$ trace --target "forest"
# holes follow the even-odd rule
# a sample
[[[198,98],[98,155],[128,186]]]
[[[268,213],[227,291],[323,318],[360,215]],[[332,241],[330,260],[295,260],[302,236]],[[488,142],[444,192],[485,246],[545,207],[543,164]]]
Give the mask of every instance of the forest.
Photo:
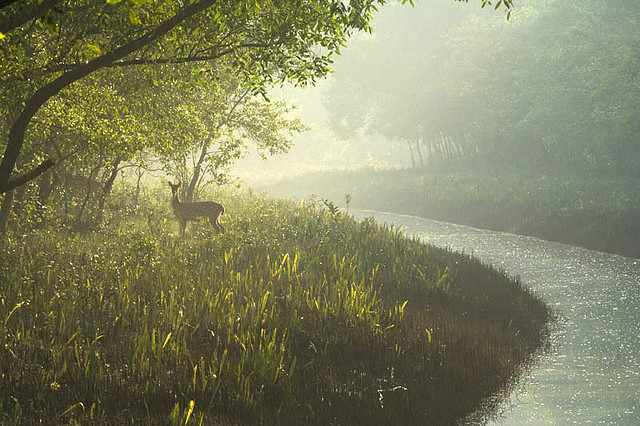
[[[343,140],[358,133],[383,135],[406,145],[413,166],[449,171],[454,170],[530,174],[551,174],[637,177],[639,172],[637,136],[639,132],[640,99],[638,86],[640,69],[640,36],[638,29],[640,6],[635,1],[618,0],[610,2],[586,1],[576,4],[554,1],[523,1],[508,23],[495,14],[480,13],[474,8],[461,9],[456,3],[420,3],[413,14],[399,8],[392,8],[376,22],[378,31],[369,39],[359,40],[336,66],[336,72],[323,101],[330,114],[329,122]]]
[[[640,85],[640,4],[631,0],[569,2],[520,0],[440,1],[326,0],[7,0],[0,5],[0,423],[171,424],[445,424],[486,422],[549,345],[550,328],[557,317],[552,307],[517,278],[463,253],[429,245],[391,225],[353,218],[350,207],[374,208],[553,238],[574,238],[567,242],[639,256],[638,208]],[[257,193],[265,188],[288,201]]]
[[[637,218],[640,214],[640,196],[636,183],[640,169],[640,31],[640,4],[632,0],[568,2],[550,1],[521,1],[508,22],[494,13],[449,2],[419,3],[412,13],[398,7],[386,9],[376,20],[374,34],[357,38],[336,62],[336,71],[320,92],[323,104],[314,112],[323,117],[326,145],[319,146],[320,135],[310,135],[279,161],[304,162],[302,155],[323,159],[321,168],[308,163],[295,178],[279,175],[280,182],[263,185],[273,194],[318,195],[344,205],[347,193],[354,207],[410,214],[501,231],[515,232],[634,257],[640,256],[640,233]]]

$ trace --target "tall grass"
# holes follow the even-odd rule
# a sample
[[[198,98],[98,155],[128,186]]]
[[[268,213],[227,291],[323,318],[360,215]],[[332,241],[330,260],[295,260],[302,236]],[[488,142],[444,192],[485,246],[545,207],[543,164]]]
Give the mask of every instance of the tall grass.
[[[45,229],[3,235],[0,256],[0,423],[49,423],[294,424],[365,423],[369,424],[452,423],[477,410],[480,405],[509,384],[542,341],[548,314],[545,305],[508,277],[463,256],[430,247],[371,221],[358,222],[342,213],[314,205],[298,205],[251,194],[221,193],[218,198],[227,206],[226,234],[217,235],[205,224],[191,226],[182,240],[169,210],[168,196],[163,191],[141,208],[92,233]]]
[[[360,170],[317,173],[282,182],[268,190],[275,194],[294,194],[305,197],[311,193],[340,202],[348,194],[352,205],[356,207],[403,213],[495,230],[536,236],[541,238],[640,258],[640,191],[635,180],[615,177],[524,176],[510,175],[490,176],[466,173],[421,173],[411,170],[390,170],[384,171]]]

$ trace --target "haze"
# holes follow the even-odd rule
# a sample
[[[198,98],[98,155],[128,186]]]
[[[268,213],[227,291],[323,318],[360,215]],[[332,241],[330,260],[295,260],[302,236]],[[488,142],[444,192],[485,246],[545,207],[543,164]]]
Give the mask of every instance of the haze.
[[[288,88],[277,94],[299,107],[297,113],[312,130],[295,138],[295,145],[288,154],[251,165],[251,172],[239,171],[248,184],[264,185],[262,177],[254,183],[256,166],[268,180],[294,173],[320,169],[403,168],[412,167],[410,143],[413,149],[414,164],[420,161],[415,145],[419,142],[424,162],[429,162],[430,148],[434,151],[429,169],[452,170],[435,157],[444,149],[442,141],[451,145],[451,157],[469,157],[462,169],[501,172],[604,174],[637,175],[638,93],[638,34],[636,28],[638,9],[635,2],[582,2],[578,5],[563,5],[557,2],[519,2],[508,22],[502,13],[461,3],[438,1],[418,3],[415,8],[389,5],[374,17],[374,34],[357,34],[335,60],[333,73],[316,87],[304,90]]]
[[[382,0],[153,0],[7,0],[0,7],[0,424],[320,424],[369,425],[478,424],[640,424],[640,2],[636,0],[511,0],[386,2]]]

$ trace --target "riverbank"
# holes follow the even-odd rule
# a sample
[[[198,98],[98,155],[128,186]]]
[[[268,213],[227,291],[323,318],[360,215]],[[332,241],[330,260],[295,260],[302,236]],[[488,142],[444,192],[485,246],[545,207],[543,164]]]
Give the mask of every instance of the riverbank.
[[[0,310],[0,423],[54,423],[275,424],[390,424],[453,423],[473,413],[479,416],[489,413],[544,341],[549,312],[545,304],[512,278],[463,255],[426,245],[368,220],[359,222],[329,205],[295,204],[237,192],[219,194],[214,198],[226,204],[225,234],[217,236],[207,224],[190,224],[185,239],[177,238],[177,225],[171,213],[166,188],[153,192],[140,208],[123,208],[124,196],[110,200],[115,210],[105,214],[109,223],[92,232],[50,228],[3,235],[0,250]]]
[[[438,174],[418,173],[412,170],[393,170],[383,171],[362,170],[315,173],[296,177],[265,189],[275,196],[287,196],[306,197],[312,194],[346,206],[345,194],[349,194],[351,207],[407,214],[497,231],[516,233],[631,257],[640,258],[640,187],[631,179],[508,176],[492,177],[461,173],[451,174]]]
[[[640,333],[640,293],[640,260],[619,256],[507,233],[490,231],[410,216],[387,213],[352,210],[357,217],[374,217],[378,221],[402,226],[408,235],[414,235],[428,243],[474,254],[485,262],[519,277],[526,285],[544,298],[559,314],[550,336],[550,348],[540,360],[516,385],[509,401],[504,403],[499,410],[503,415],[487,423],[493,426],[516,425],[557,425],[580,424],[635,425],[640,418]]]

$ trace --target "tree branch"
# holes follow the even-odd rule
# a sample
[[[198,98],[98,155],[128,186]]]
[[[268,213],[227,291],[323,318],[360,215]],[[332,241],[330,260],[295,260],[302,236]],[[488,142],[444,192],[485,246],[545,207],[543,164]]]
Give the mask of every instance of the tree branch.
[[[182,64],[196,62],[213,61],[229,54],[239,49],[246,48],[263,48],[270,47],[270,45],[261,43],[246,43],[230,47],[224,50],[211,55],[197,56],[191,56],[175,58],[159,58],[155,59],[147,58],[140,58],[125,60],[114,61],[104,67],[118,67],[141,65]],[[84,64],[71,63],[73,64],[61,64],[53,68],[50,68],[45,71],[52,73],[63,71],[69,71],[74,70],[84,65]]]
[[[149,59],[141,58],[114,62],[111,66],[121,66],[144,65],[176,64],[182,64],[196,62],[213,61],[234,51],[237,48],[231,48],[229,49],[212,55],[191,57],[173,58],[167,58]]]
[[[32,1],[30,5],[15,13],[9,16],[3,16],[0,20],[0,33],[7,33],[18,27],[19,27],[32,20],[41,17],[53,7],[57,4],[61,2],[61,0],[42,0],[41,2],[36,0],[37,1]],[[0,8],[5,8],[16,2],[16,0],[0,0]]]
[[[55,163],[52,159],[47,159],[39,165],[34,169],[15,178],[9,181],[4,185],[0,186],[0,193],[4,193],[16,188],[34,179],[43,173],[47,170],[55,165]]]
[[[111,66],[115,62],[159,39],[187,19],[205,10],[213,5],[216,0],[202,0],[187,6],[172,17],[161,23],[153,30],[107,53],[64,73],[46,85],[37,90],[26,103],[17,119],[10,128],[8,142],[0,166],[0,191],[3,192],[9,189],[9,180],[23,146],[25,133],[30,121],[44,103],[66,87],[97,70],[102,68]]]

